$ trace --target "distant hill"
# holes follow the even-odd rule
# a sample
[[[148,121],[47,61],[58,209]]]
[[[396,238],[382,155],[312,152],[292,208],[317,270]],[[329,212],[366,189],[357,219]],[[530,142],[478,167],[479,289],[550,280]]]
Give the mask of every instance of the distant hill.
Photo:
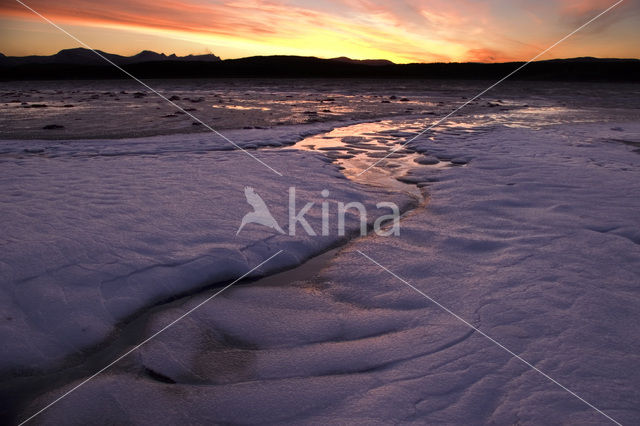
[[[329,59],[294,56],[260,56],[223,60],[214,55],[182,56],[160,54],[149,51],[145,51],[129,57],[99,52],[109,59],[139,78],[320,78],[386,78],[498,80],[519,67],[524,62],[496,63],[433,63],[397,64],[384,60],[355,60],[344,57]],[[55,79],[116,79],[128,77],[88,49],[68,49],[51,56],[6,57],[0,53],[0,80]],[[580,58],[540,61],[529,64],[511,78],[522,80],[640,82],[640,59],[603,59],[586,57]]]
[[[332,58],[333,61],[343,62],[355,64],[359,64],[375,66],[394,65],[392,61],[381,59],[373,59],[359,60],[353,59],[346,57],[340,57],[336,58]]]
[[[74,48],[72,49],[65,49],[53,55],[47,56],[40,56],[10,57],[0,54],[0,66],[16,66],[32,64],[53,64],[76,65],[99,66],[107,64],[105,60],[101,58],[94,52],[88,49],[80,48]],[[198,55],[191,55],[179,57],[174,54],[168,56],[163,53],[158,53],[146,50],[132,56],[123,56],[96,50],[101,55],[118,65],[122,65],[139,63],[165,61],[196,61],[213,62],[220,61],[220,58],[212,54]]]

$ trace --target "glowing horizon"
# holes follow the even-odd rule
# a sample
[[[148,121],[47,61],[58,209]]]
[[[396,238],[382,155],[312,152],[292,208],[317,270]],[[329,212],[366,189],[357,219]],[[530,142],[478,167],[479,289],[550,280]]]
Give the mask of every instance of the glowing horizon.
[[[420,62],[496,62],[527,60],[614,3],[614,0],[517,0],[513,1],[485,0],[407,0],[390,3],[373,0],[329,0],[321,3],[307,0],[114,0],[106,4],[83,0],[71,0],[62,4],[52,4],[44,0],[25,0],[28,5],[63,27],[93,48],[122,55],[130,55],[147,50],[179,55],[213,53],[225,59],[259,55],[296,55],[326,58],[345,56],[355,59],[387,59],[397,63]],[[628,0],[541,59],[584,56],[640,58],[639,38],[640,0]],[[0,5],[0,51],[8,56],[49,55],[66,48],[80,47],[77,43],[16,2],[10,0]]]

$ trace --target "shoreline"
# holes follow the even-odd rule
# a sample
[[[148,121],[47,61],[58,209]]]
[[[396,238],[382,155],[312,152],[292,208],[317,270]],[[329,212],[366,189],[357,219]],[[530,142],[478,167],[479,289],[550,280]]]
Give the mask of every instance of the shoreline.
[[[484,81],[388,81],[381,86],[367,81],[308,79],[290,82],[269,80],[247,81],[240,79],[214,81],[150,80],[150,84],[174,102],[217,130],[226,131],[230,129],[275,127],[302,124],[310,125],[337,121],[350,124],[355,122],[405,116],[421,118],[427,123],[441,118],[483,88]],[[0,140],[41,140],[118,139],[161,135],[194,134],[203,132],[202,126],[193,125],[194,120],[154,94],[145,92],[135,81],[101,81],[72,82],[21,82],[17,84],[0,83],[0,129]],[[591,106],[594,97],[598,98],[597,107],[615,109],[626,103],[636,103],[640,89],[637,84],[537,83],[519,81],[503,86],[466,107],[462,115],[510,113],[511,109],[527,105],[533,108],[558,107],[580,109]],[[613,92],[620,103],[611,102]],[[628,110],[620,109],[619,114],[628,114]]]

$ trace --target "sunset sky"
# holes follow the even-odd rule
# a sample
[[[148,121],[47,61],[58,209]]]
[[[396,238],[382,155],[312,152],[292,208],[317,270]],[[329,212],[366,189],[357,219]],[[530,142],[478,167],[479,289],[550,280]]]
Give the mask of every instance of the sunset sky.
[[[511,60],[527,60],[614,3],[615,0],[407,0],[400,1],[366,0],[115,0],[102,1],[81,0],[23,0],[31,7],[63,27],[93,48],[129,56],[145,49],[181,55],[211,52],[224,58],[280,54],[324,57],[383,58],[397,62],[472,61],[495,62]],[[640,0],[625,0],[622,4],[543,58],[559,58],[583,56],[640,58]],[[36,54],[49,55],[65,48],[78,47],[77,43],[13,0],[0,0],[0,52],[12,56]]]

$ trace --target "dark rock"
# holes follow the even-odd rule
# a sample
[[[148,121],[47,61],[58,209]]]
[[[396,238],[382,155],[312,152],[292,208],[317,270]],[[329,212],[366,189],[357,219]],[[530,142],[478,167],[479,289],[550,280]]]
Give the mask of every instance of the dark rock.
[[[421,177],[417,176],[405,175],[406,176],[401,176],[396,178],[396,180],[397,180],[404,183],[413,184],[417,184],[421,182],[423,182],[423,180]]]
[[[359,136],[346,136],[341,139],[341,141],[347,144],[356,144],[361,143],[366,141],[366,138]]]
[[[380,158],[393,159],[404,158],[404,154],[399,154],[394,152],[390,153],[385,152],[381,152],[377,151],[379,152],[369,152],[365,155],[370,158]]]
[[[429,156],[423,156],[413,160],[417,163],[423,165],[434,165],[440,163],[440,162],[437,158]]]
[[[46,125],[41,129],[49,130],[53,130],[64,129],[64,127],[63,125],[53,124],[48,124],[50,125]]]
[[[340,151],[344,150],[344,148],[339,146],[331,146],[327,147],[321,147],[316,150],[325,151]]]
[[[464,165],[468,164],[469,160],[465,158],[454,158],[450,160],[451,163],[455,165]]]
[[[179,96],[175,95],[174,95],[168,98],[170,101],[174,101],[182,99]]]

